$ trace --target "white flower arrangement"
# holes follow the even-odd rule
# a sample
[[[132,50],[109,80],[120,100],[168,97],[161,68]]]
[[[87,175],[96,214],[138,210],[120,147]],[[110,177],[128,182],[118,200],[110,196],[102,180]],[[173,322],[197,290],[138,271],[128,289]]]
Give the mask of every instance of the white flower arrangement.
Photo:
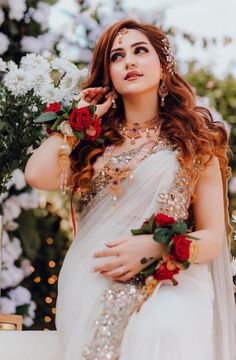
[[[15,236],[11,238],[9,233],[19,227],[16,221],[22,210],[33,209],[39,207],[39,194],[37,190],[34,189],[29,192],[23,192],[18,195],[9,196],[8,192],[2,194],[0,198],[0,205],[2,205],[3,211],[4,227],[3,236],[2,259],[2,268],[0,281],[2,290],[5,290],[5,295],[0,298],[0,313],[7,314],[12,314],[16,313],[17,309],[22,306],[27,306],[27,311],[23,315],[23,324],[28,327],[32,325],[35,317],[36,304],[32,300],[30,291],[24,287],[20,285],[22,281],[32,273],[31,263],[29,259],[23,259],[17,267],[16,263],[22,254],[22,249],[20,240]],[[22,171],[16,168],[7,186],[8,191],[13,186],[18,190],[22,190],[26,185],[24,175]]]
[[[46,105],[55,101],[62,101],[63,99],[72,100],[74,95],[78,95],[81,90],[80,83],[84,81],[88,75],[88,71],[86,68],[80,69],[70,61],[59,58],[56,58],[50,61],[40,55],[34,54],[28,54],[22,58],[19,66],[18,66],[12,62],[6,63],[0,58],[0,68],[5,74],[3,80],[5,86],[15,97],[27,95],[32,90],[34,96],[38,97],[41,102]]]

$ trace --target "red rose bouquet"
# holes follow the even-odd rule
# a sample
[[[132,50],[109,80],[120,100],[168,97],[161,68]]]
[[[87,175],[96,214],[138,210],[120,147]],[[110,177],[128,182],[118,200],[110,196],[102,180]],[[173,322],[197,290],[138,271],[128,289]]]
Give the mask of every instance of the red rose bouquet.
[[[102,130],[101,123],[101,119],[99,119],[95,113],[96,109],[96,105],[92,105],[79,108],[75,108],[75,102],[72,103],[71,106],[64,106],[58,102],[54,102],[44,109],[42,114],[38,118],[33,121],[37,123],[41,123],[46,126],[46,131],[49,135],[54,132],[60,132],[64,133],[69,137],[77,137],[77,144],[83,140],[87,140],[96,141],[99,143],[103,142],[103,140],[100,136]]]
[[[195,242],[198,238],[191,236],[187,234],[187,226],[185,222],[180,219],[177,221],[172,217],[170,217],[162,213],[154,214],[147,220],[143,224],[140,229],[132,229],[131,231],[133,235],[148,234],[153,234],[153,240],[166,245],[166,249],[161,258],[157,260],[139,273],[144,278],[145,284],[144,289],[144,301],[151,295],[160,281],[165,280],[170,280],[174,286],[179,284],[174,277],[181,270],[187,269],[197,254],[198,250],[198,243]],[[137,308],[139,309],[141,305]]]

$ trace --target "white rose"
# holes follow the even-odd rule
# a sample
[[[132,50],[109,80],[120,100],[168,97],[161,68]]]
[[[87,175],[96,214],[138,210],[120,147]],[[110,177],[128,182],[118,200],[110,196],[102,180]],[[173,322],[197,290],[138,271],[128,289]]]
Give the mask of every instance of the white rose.
[[[3,11],[0,7],[0,27],[2,25],[5,19],[5,16]]]
[[[12,287],[16,286],[24,279],[24,275],[23,271],[14,265],[12,265],[6,269],[3,268],[1,274],[1,288],[4,289],[9,288],[7,287]]]

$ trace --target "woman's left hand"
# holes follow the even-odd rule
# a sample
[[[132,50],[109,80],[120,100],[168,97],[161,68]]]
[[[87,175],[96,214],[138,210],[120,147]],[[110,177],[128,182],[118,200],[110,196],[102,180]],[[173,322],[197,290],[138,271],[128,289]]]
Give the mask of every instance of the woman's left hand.
[[[107,248],[106,250],[98,251],[94,254],[94,258],[108,257],[112,257],[116,256],[116,259],[113,258],[111,261],[99,265],[95,267],[91,270],[95,272],[99,272],[105,276],[110,277],[114,280],[119,281],[128,281],[135,275],[148,266],[154,261],[159,258],[165,249],[165,245],[155,242],[151,233],[146,235],[132,235],[127,238],[114,241],[106,244]]]

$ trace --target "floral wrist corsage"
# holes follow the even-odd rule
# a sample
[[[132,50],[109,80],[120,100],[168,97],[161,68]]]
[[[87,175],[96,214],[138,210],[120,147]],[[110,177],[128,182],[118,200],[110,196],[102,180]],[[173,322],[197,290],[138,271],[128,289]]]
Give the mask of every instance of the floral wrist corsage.
[[[199,248],[198,238],[191,236],[187,234],[187,226],[185,222],[180,219],[177,221],[172,217],[170,217],[162,213],[154,214],[148,219],[147,219],[139,229],[132,229],[131,231],[133,235],[148,234],[153,234],[153,238],[155,241],[166,245],[166,249],[161,258],[157,260],[139,273],[144,278],[145,284],[143,288],[144,298],[137,308],[137,312],[141,307],[142,303],[152,294],[160,281],[165,280],[170,280],[174,286],[179,284],[174,277],[181,270],[187,269],[197,256]]]
[[[69,157],[73,149],[82,141],[89,140],[98,144],[102,143],[103,139],[100,135],[102,130],[101,121],[95,113],[96,109],[96,105],[91,105],[80,108],[76,108],[76,103],[74,100],[70,106],[64,106],[57,102],[55,102],[46,107],[43,112],[34,122],[43,124],[46,128],[46,132],[50,135],[55,134],[64,137],[64,142],[59,151],[59,162],[62,169],[61,176],[61,188],[62,194],[65,194],[67,187],[67,171],[70,165],[70,161]]]

